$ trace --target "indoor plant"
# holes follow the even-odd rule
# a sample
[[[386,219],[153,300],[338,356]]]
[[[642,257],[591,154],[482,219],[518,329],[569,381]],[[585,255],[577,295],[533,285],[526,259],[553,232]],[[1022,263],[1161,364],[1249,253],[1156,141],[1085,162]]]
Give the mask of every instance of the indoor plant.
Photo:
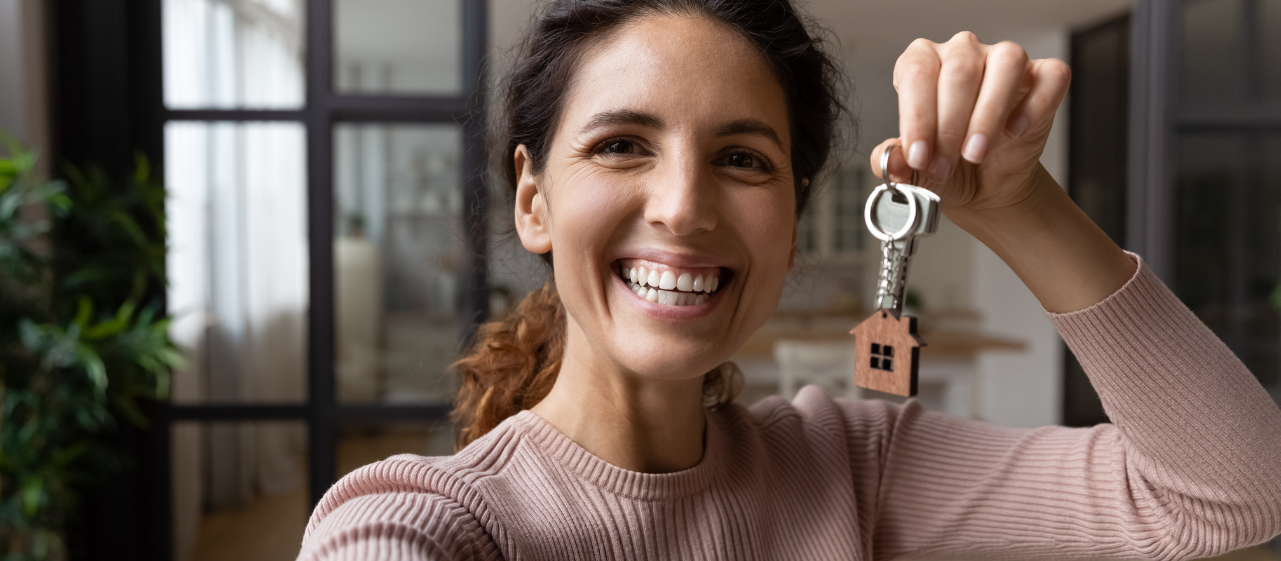
[[[65,558],[64,531],[85,491],[130,464],[128,456],[111,443],[118,417],[140,426],[147,424],[139,401],[167,398],[170,369],[181,365],[181,355],[168,338],[168,319],[161,310],[164,282],[164,190],[141,157],[127,187],[116,190],[101,171],[65,167],[66,181],[38,181],[33,174],[36,155],[7,140],[8,157],[0,157],[0,382],[0,555],[4,560]]]

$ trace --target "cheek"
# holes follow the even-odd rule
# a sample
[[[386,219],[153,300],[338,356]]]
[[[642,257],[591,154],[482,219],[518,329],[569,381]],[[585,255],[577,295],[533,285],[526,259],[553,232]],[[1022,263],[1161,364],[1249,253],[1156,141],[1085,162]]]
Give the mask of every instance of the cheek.
[[[786,274],[792,251],[794,230],[796,226],[793,197],[789,194],[785,196],[775,195],[760,198],[749,205],[744,205],[739,214],[740,231],[755,263],[770,269],[779,268],[782,276]]]
[[[588,290],[601,267],[602,252],[610,240],[617,236],[628,211],[628,189],[614,181],[607,181],[601,176],[576,177],[572,186],[567,182],[562,184],[566,188],[552,191],[551,214],[553,254],[558,286],[580,290]]]

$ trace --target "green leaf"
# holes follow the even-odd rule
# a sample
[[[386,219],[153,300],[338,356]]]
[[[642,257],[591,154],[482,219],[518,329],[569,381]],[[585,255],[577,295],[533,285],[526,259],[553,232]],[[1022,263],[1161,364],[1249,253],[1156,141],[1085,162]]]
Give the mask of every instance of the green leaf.
[[[42,479],[38,477],[32,477],[24,482],[21,488],[21,492],[24,512],[28,517],[34,517],[37,513],[40,507],[45,494],[44,483]]]
[[[43,349],[45,341],[44,333],[34,322],[27,318],[21,318],[19,322],[20,339],[25,347],[33,351],[39,352]]]
[[[135,169],[133,179],[135,183],[144,184],[149,182],[151,173],[149,161],[141,151],[137,151],[134,156]]]
[[[138,247],[146,247],[150,244],[146,235],[132,217],[121,211],[117,210],[110,213],[112,220],[122,228]]]
[[[174,369],[183,369],[186,365],[186,359],[181,352],[173,348],[161,348],[156,351],[157,358],[166,365]]]
[[[145,415],[137,405],[135,401],[131,399],[123,398],[116,401],[117,408],[128,418],[130,422],[139,427],[145,427],[149,426],[149,422]]]
[[[93,306],[92,302],[87,296],[81,295],[78,301],[77,311],[75,319],[75,323],[82,327],[88,326],[93,310]]]
[[[113,319],[102,322],[88,329],[84,333],[84,337],[88,340],[98,340],[124,331],[129,325],[129,320],[135,310],[136,304],[132,301],[126,301],[121,305]]]
[[[167,373],[157,375],[155,393],[154,397],[158,400],[165,400],[169,398],[171,375]]]
[[[108,385],[108,379],[105,365],[97,353],[90,347],[86,345],[77,345],[76,354],[77,361],[83,366],[88,377],[98,392],[105,392]]]

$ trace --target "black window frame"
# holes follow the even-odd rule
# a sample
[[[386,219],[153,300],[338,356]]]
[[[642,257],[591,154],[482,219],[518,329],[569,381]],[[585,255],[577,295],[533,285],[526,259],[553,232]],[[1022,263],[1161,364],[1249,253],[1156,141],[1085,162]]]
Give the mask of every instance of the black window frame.
[[[243,403],[159,404],[153,412],[147,472],[157,475],[151,482],[153,520],[170,521],[172,513],[171,435],[174,422],[207,422],[302,421],[308,429],[308,496],[312,510],[337,478],[336,441],[340,427],[405,422],[448,422],[451,402],[411,404],[338,403],[334,367],[334,166],[333,159],[335,126],[344,123],[379,124],[439,124],[462,125],[462,209],[464,264],[460,279],[463,291],[458,327],[461,341],[468,340],[488,315],[487,215],[490,195],[485,184],[486,155],[484,122],[487,78],[485,64],[488,47],[488,0],[461,0],[462,90],[456,96],[340,94],[334,84],[334,0],[307,0],[305,16],[305,102],[300,109],[167,109],[161,92],[152,92],[154,137],[160,136],[167,122],[292,122],[305,127],[309,274],[309,294],[307,356],[307,400],[300,403]],[[169,526],[152,530],[156,539],[148,552],[153,559],[172,559],[173,535]],[[143,31],[157,48],[161,45],[161,0],[144,0],[154,4],[155,15]],[[163,160],[163,147],[152,149]],[[157,51],[150,62],[161,62]]]

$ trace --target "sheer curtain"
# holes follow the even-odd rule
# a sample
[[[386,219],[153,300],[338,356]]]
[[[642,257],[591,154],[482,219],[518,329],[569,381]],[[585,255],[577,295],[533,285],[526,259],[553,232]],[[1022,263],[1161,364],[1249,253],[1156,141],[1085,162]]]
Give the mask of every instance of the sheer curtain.
[[[305,130],[297,123],[218,123],[170,122],[165,129],[167,210],[170,245],[167,262],[173,338],[188,352],[189,369],[175,374],[173,399],[177,402],[302,402],[305,398],[308,283],[305,159]],[[301,5],[298,0],[164,0],[165,98],[168,107],[294,107],[302,100]],[[203,509],[240,505],[260,496],[286,493],[304,488],[305,433],[300,426],[262,423],[175,425],[173,429],[175,557],[186,559],[195,543]]]

